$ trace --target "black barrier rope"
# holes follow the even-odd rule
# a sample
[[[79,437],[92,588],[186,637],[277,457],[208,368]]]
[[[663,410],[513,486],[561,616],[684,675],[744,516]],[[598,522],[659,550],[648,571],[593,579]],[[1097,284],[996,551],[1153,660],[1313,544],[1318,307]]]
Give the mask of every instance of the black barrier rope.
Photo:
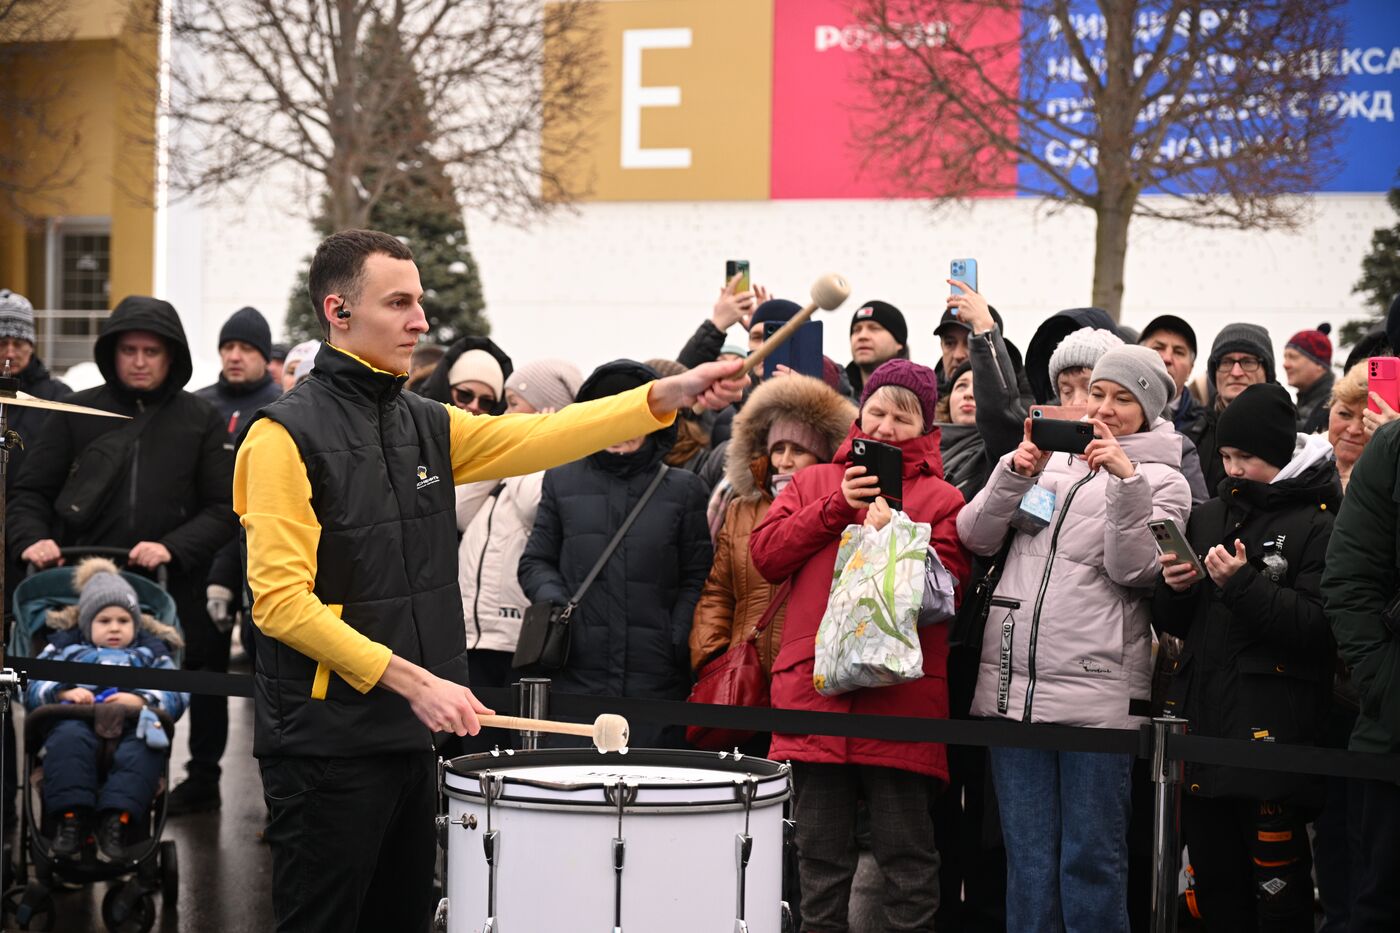
[[[1024,723],[1007,720],[956,720],[727,706],[638,698],[549,693],[550,717],[587,723],[602,713],[616,713],[638,722],[891,741],[930,742],[979,747],[1014,747],[1064,751],[1126,753],[1143,759],[1151,756],[1150,729],[1112,729]],[[1362,753],[1300,745],[1187,735],[1168,737],[1167,758],[1197,763],[1257,770],[1400,782],[1400,755]],[[240,697],[253,697],[253,677],[246,675],[147,669],[14,657],[5,662],[30,678],[66,682],[99,683],[120,688],[162,690]],[[507,688],[482,688],[475,691],[484,704],[500,711],[514,708],[514,691]]]

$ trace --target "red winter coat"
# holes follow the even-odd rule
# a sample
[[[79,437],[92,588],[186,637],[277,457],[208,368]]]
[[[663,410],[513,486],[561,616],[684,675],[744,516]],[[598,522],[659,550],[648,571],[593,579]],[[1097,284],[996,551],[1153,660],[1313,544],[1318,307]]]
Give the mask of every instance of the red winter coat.
[[[947,626],[939,623],[920,630],[924,677],[917,681],[889,687],[867,688],[832,697],[820,695],[813,686],[816,633],[827,604],[841,534],[849,524],[864,522],[866,511],[850,509],[839,489],[849,459],[852,439],[863,436],[854,426],[831,464],[818,464],[800,471],[774,503],[751,537],[751,555],[760,573],[773,584],[795,575],[780,649],[771,674],[771,699],[773,708],[946,719],[949,709],[946,674]],[[971,563],[958,538],[955,520],[964,503],[962,495],[943,479],[938,429],[904,444],[904,509],[914,521],[931,523],[931,543],[946,567],[959,580],[958,598],[967,586]],[[813,763],[866,764],[907,770],[948,780],[946,750],[942,744],[896,742],[808,735],[774,734],[769,758]]]

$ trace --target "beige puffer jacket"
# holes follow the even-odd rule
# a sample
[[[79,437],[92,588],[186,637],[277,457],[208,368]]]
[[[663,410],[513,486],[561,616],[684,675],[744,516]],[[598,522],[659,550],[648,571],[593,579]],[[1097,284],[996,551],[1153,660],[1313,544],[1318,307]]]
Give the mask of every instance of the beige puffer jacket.
[[[1137,473],[1123,481],[1102,470],[1091,473],[1082,459],[1055,453],[1038,479],[1020,476],[1010,468],[1011,453],[998,462],[987,485],[959,515],[958,532],[967,549],[987,557],[998,553],[1024,492],[1036,484],[1056,494],[1052,523],[1034,536],[1017,531],[986,622],[972,715],[1082,726],[1132,728],[1144,721],[1150,696],[1151,644],[1149,596],[1159,574],[1158,553],[1147,522],[1168,517],[1184,528],[1191,509],[1190,489],[1180,471],[1182,444],[1171,423],[1158,418],[1150,431],[1119,438]]]

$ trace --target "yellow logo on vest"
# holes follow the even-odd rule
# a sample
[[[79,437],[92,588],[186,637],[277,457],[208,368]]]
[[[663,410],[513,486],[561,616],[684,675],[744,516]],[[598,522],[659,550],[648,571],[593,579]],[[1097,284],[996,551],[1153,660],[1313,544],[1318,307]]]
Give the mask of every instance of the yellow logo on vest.
[[[426,487],[430,486],[439,482],[439,477],[435,475],[430,477],[426,466],[420,464],[417,469],[418,482],[415,489],[421,490]]]

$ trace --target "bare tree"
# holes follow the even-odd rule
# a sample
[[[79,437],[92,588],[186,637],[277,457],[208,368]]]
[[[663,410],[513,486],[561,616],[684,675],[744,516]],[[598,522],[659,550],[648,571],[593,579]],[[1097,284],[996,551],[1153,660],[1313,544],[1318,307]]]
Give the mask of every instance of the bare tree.
[[[941,201],[1016,192],[1092,209],[1097,219],[1092,301],[1119,316],[1129,227],[1133,217],[1151,217],[1209,227],[1291,228],[1306,216],[1306,192],[1315,191],[1336,168],[1335,148],[1343,110],[1336,56],[1342,45],[1341,0],[1241,0],[1207,3],[1178,0],[1025,0],[862,0],[858,12],[874,40],[862,67],[871,102],[857,133],[869,167],[904,189]]]
[[[55,197],[74,182],[83,168],[79,150],[80,135],[75,120],[58,117],[54,107],[67,91],[63,45],[72,34],[67,5],[63,0],[0,0],[0,141],[0,212],[26,221],[43,212],[45,207],[56,203]]]
[[[595,90],[599,54],[593,36],[593,0],[188,0],[173,0],[174,55],[170,112],[174,121],[171,178],[178,191],[205,192],[260,177],[273,166],[293,165],[321,184],[326,219],[333,230],[365,225],[376,202],[400,179],[417,169],[425,150],[417,135],[386,132],[387,111],[416,82],[423,98],[425,119],[436,130],[429,154],[446,166],[463,204],[518,219],[583,194],[547,168],[585,140],[587,107]],[[400,37],[406,67],[389,74],[366,58],[366,42],[377,27]],[[540,127],[547,118],[552,126],[578,126],[573,135],[541,137]]]

